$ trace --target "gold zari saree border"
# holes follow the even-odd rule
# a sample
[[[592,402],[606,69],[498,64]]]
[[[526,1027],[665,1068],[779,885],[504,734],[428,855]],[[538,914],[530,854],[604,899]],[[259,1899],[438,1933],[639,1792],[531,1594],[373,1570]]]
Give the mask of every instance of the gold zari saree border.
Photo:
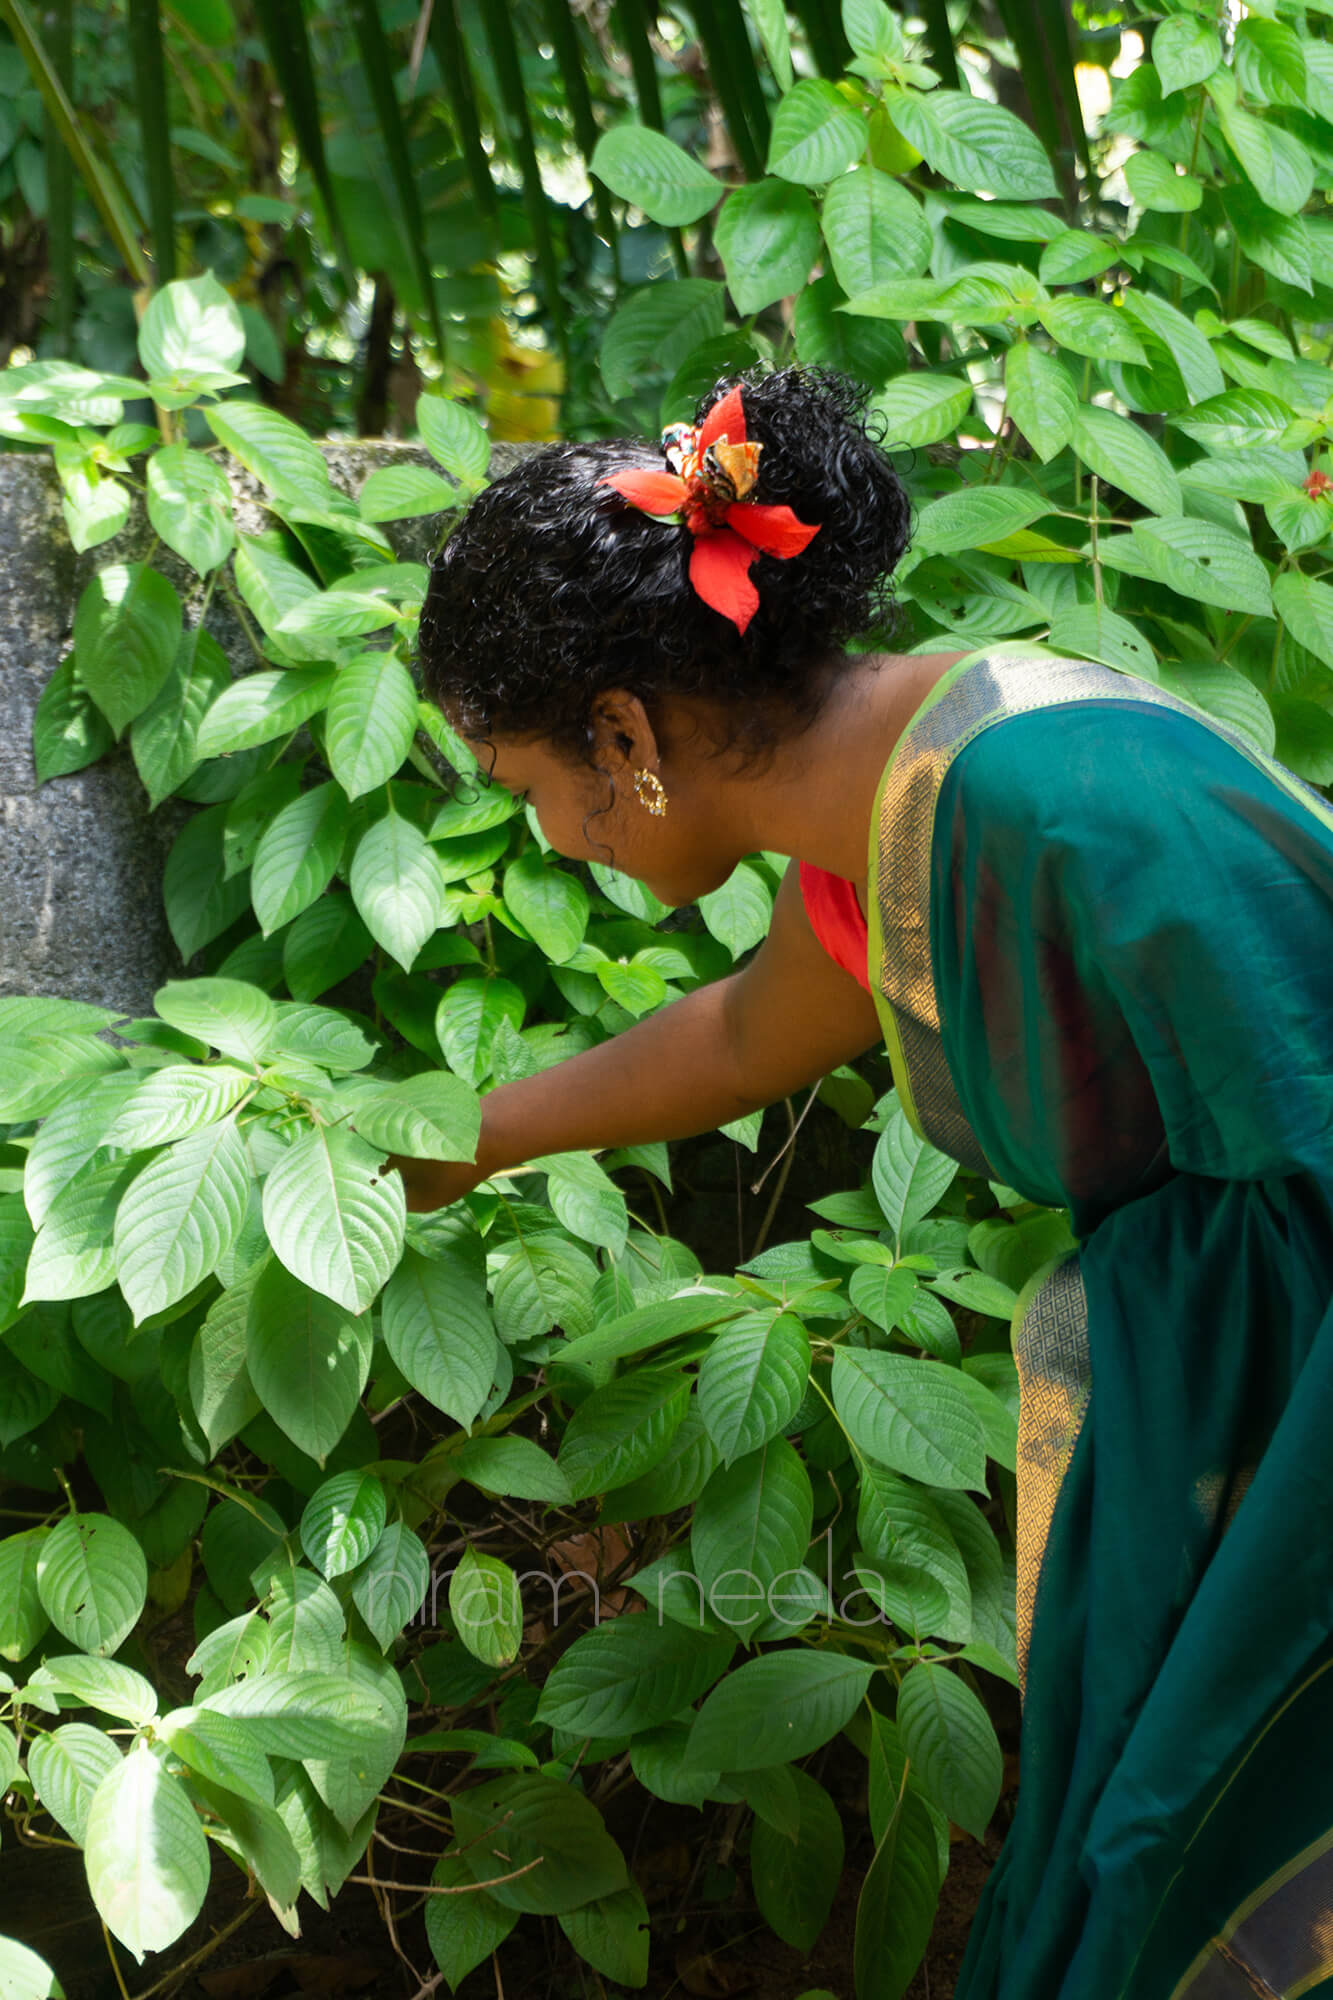
[[[936,807],[946,774],[958,752],[991,725],[1023,712],[1093,700],[1141,703],[1182,712],[1224,739],[1332,826],[1333,810],[1312,790],[1221,722],[1150,682],[1100,665],[1073,660],[1020,644],[988,647],[955,663],[916,713],[890,758],[878,792],[869,840],[869,977],[903,1111],[920,1135],[973,1172],[997,1179],[964,1112],[944,1057],[941,1012],[931,953],[932,850]],[[1055,1505],[1086,1411],[1090,1392],[1087,1303],[1076,1253],[1025,1287],[1015,1316],[1014,1347],[1020,1382],[1017,1549],[1018,1663],[1023,1686],[1040,1571]],[[1188,2000],[1214,2000],[1201,1989]]]
[[[986,728],[1016,714],[1082,701],[1113,700],[1165,707],[1188,716],[1225,740],[1333,827],[1333,811],[1319,795],[1223,724],[1152,683],[1100,665],[1076,661],[1029,647],[1000,645],[966,657],[948,670],[904,732],[883,775],[871,822],[869,846],[869,977],[903,1110],[919,1134],[974,1173],[995,1176],[966,1117],[945,1062],[930,942],[930,899],[935,808],[946,775],[957,754]]]

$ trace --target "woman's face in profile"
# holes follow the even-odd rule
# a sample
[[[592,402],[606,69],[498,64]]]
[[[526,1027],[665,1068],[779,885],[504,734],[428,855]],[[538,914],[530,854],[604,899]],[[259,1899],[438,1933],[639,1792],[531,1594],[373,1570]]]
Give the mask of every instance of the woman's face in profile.
[[[667,806],[660,816],[649,811],[633,793],[633,769],[623,764],[613,773],[570,758],[539,738],[498,734],[482,740],[461,733],[486,774],[529,804],[552,849],[566,858],[610,866],[643,882],[662,902],[676,908],[718,888],[728,877],[740,856],[720,854],[706,833],[706,815],[691,813],[683,800],[671,798],[671,780],[666,780]]]

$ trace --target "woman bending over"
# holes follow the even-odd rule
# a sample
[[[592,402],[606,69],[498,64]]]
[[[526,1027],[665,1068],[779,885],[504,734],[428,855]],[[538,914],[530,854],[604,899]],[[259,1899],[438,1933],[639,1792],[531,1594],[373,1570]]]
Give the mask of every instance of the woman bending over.
[[[1021,1390],[1017,1533],[1023,1777],[1015,1822],[982,1903],[958,1990],[960,2000],[1226,2000],[1333,1991],[1333,864],[1333,813],[1321,798],[1219,724],[1144,681],[1027,646],[900,656],[846,650],[882,622],[885,586],[908,540],[907,499],[840,378],[791,368],[720,389],[658,444],[615,441],[548,447],[478,496],[435,562],[419,638],[427,690],[498,780],[527,799],[559,854],[615,864],[673,906],[697,901],[757,849],[791,855],[766,940],[745,967],[559,1066],[487,1094],[476,1164],[401,1162],[413,1207],[432,1209],[533,1156],[688,1136],[770,1103],[883,1041],[906,1114],[933,1145],[1036,1202],[1067,1207],[1079,1249],[1025,1291],[1014,1332]]]

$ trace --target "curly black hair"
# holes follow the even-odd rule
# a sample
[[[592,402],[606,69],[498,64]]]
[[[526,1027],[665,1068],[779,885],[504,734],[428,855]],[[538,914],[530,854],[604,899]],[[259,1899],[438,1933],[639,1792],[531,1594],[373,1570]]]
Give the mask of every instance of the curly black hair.
[[[490,485],[474,500],[434,560],[417,639],[425,691],[473,736],[538,735],[582,760],[588,755],[591,702],[606,688],[624,687],[650,708],[664,696],[707,696],[727,715],[728,741],[762,747],[813,718],[848,641],[882,632],[889,614],[891,573],[906,547],[910,521],[909,499],[866,421],[867,390],[831,370],[791,366],[771,373],[724,377],[698,405],[697,421],[729,387],[742,386],[748,438],[762,443],[755,500],[790,506],[800,521],[822,529],[801,554],[787,559],[761,554],[752,572],[760,603],[744,634],[694,592],[687,573],[693,537],[684,525],[650,517],[600,481],[629,466],[667,470],[660,444],[625,439],[550,445]]]

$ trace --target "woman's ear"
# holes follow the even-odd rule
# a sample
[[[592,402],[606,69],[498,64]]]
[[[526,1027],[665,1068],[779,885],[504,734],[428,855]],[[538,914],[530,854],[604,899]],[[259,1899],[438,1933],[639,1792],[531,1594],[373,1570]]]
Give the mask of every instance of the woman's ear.
[[[590,719],[591,748],[595,764],[612,776],[619,770],[630,771],[644,767],[655,771],[660,760],[660,746],[645,707],[639,697],[623,689],[609,689],[599,694],[593,702]]]

